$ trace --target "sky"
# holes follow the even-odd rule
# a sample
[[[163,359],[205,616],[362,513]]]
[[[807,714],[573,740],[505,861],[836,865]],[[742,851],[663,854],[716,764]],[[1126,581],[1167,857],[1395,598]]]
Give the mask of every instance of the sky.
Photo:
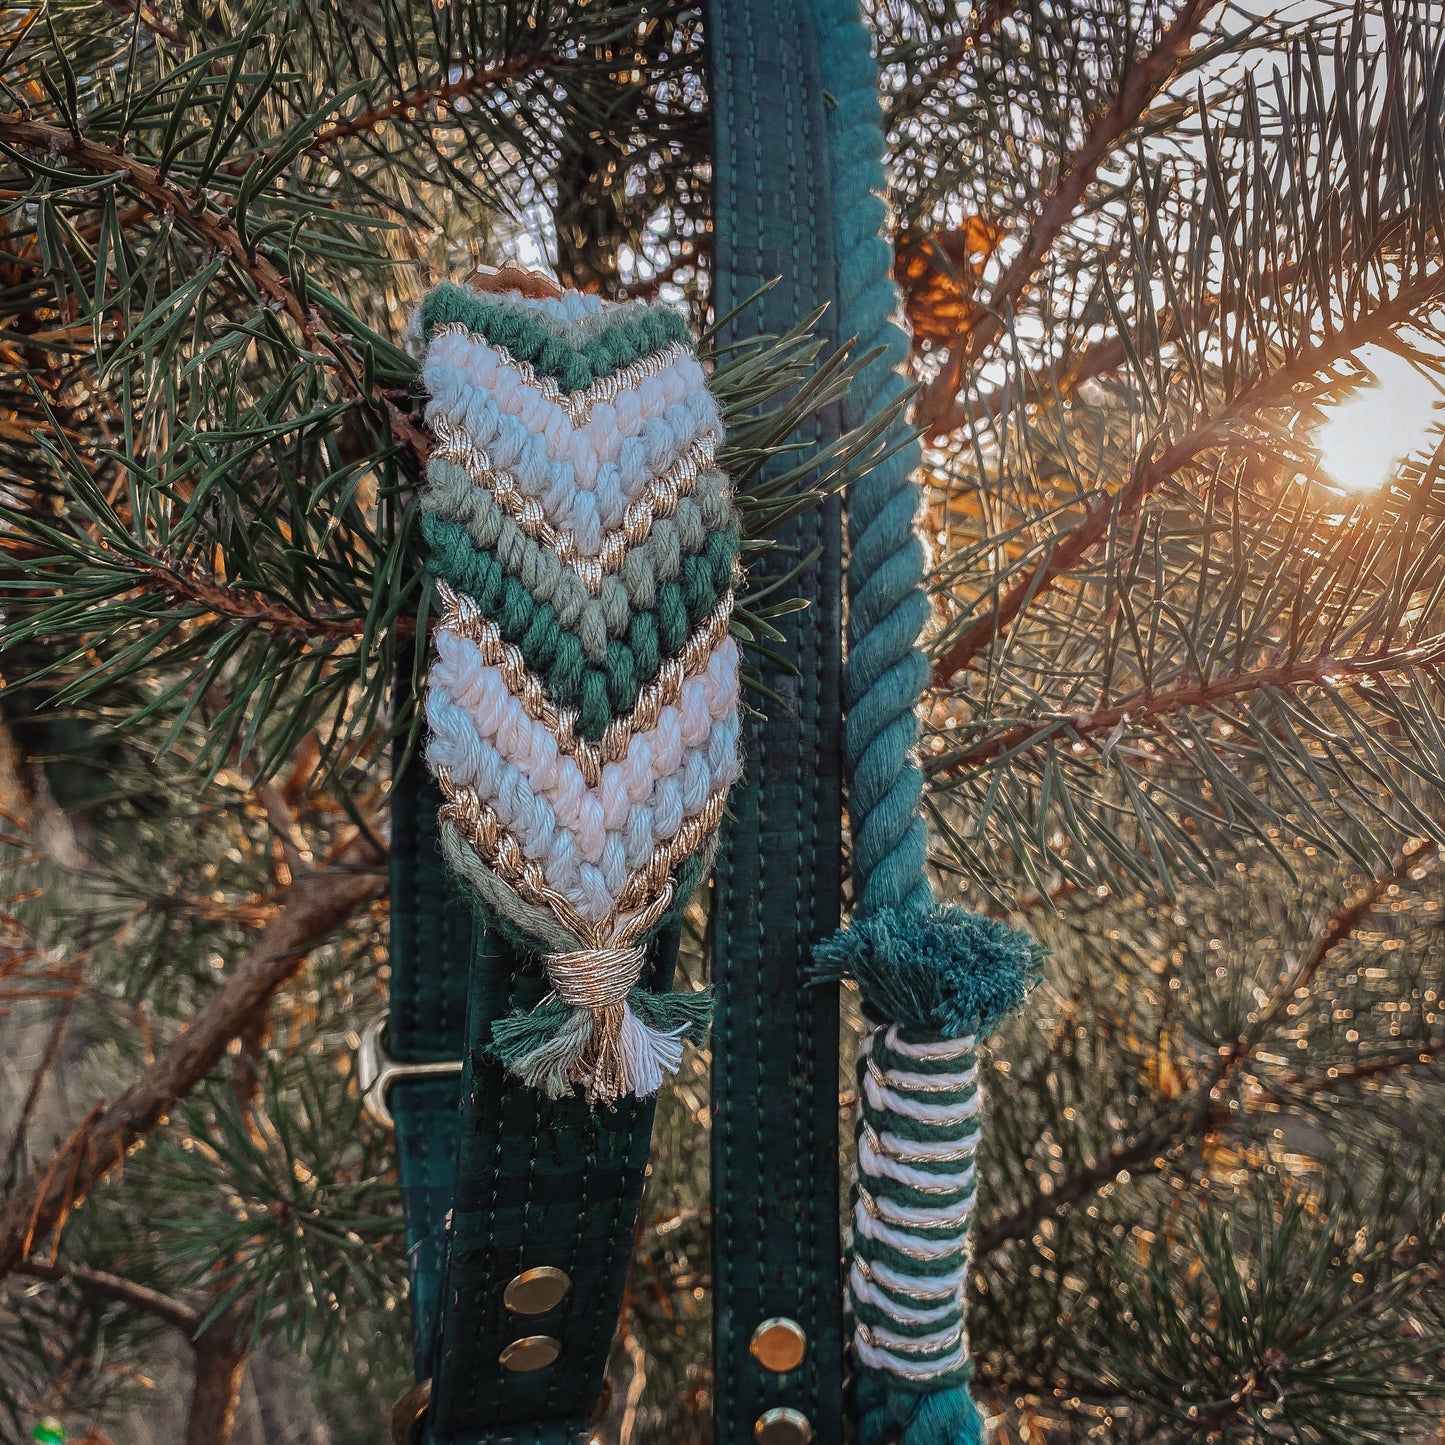
[[[1368,492],[1387,485],[1408,455],[1433,447],[1439,427],[1445,419],[1445,400],[1436,383],[1394,352],[1373,345],[1358,352],[1358,359],[1376,376],[1375,385],[1361,387],[1329,410],[1313,441],[1320,448],[1322,468],[1345,491]]]

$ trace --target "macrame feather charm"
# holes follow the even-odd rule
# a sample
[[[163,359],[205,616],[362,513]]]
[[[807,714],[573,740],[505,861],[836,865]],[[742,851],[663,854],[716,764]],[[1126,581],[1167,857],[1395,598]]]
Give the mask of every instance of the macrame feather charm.
[[[738,536],[727,479],[714,465],[723,427],[684,322],[666,306],[604,303],[509,266],[472,287],[438,286],[419,309],[428,423],[436,440],[421,501],[440,611],[426,699],[428,764],[444,796],[439,829],[448,863],[504,932],[542,955],[552,991],[538,1009],[500,1021],[491,1048],[515,1075],[556,1097],[579,1085],[593,1103],[655,1092],[680,1062],[683,1038],[707,1022],[705,995],[653,995],[640,985],[648,936],[694,889],[709,862],[729,786],[739,773],[738,648],[729,634]]]

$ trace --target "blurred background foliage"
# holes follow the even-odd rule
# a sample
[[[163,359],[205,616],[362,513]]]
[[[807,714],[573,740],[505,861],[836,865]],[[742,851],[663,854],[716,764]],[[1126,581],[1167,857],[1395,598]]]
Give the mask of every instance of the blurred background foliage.
[[[1430,0],[1354,6],[1329,0],[870,0],[884,87],[900,285],[913,331],[938,611],[924,747],[941,891],[1032,927],[1053,954],[1042,986],[994,1045],[972,1318],[980,1388],[1001,1442],[1441,1440],[1444,1026],[1439,849],[1445,841],[1445,451],[1434,406],[1445,365],[1445,14]],[[0,10],[0,588],[5,612],[0,776],[6,896],[0,944],[0,1441],[23,1440],[44,1413],[85,1441],[371,1445],[406,1379],[407,1307],[390,1142],[358,1117],[348,1046],[386,994],[385,820],[391,746],[411,735],[420,577],[412,493],[422,453],[406,316],[429,280],[508,255],[610,296],[662,297],[709,321],[705,33],[695,8],[662,2],[54,0]],[[663,1103],[600,1441],[710,1442],[706,1058],[694,1054]],[[725,363],[734,467],[746,478],[849,374],[801,333]],[[856,464],[866,436],[753,505],[753,536]],[[693,903],[683,971],[701,982],[706,897]],[[764,647],[772,597],[755,601],[746,625]]]

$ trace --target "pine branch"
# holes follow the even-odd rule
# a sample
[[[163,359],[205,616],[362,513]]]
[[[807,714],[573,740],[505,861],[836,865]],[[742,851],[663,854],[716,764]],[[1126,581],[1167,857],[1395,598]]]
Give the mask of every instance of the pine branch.
[[[935,440],[946,435],[956,398],[969,366],[1003,331],[1024,294],[1046,262],[1097,175],[1101,165],[1137,125],[1175,73],[1210,12],[1218,7],[1220,0],[1186,0],[1153,49],[1133,62],[1110,106],[1095,118],[1030,227],[1016,256],[987,297],[975,307],[967,330],[950,348],[936,377],[922,390],[916,411],[918,421]]]
[[[157,1319],[181,1332],[188,1341],[194,1337],[204,1317],[200,1311],[156,1289],[115,1274],[61,1261],[28,1259],[17,1266],[15,1273],[20,1276],[72,1286],[82,1295],[115,1303]]]
[[[1002,22],[1018,8],[1019,0],[981,0],[964,31],[932,54],[932,66],[915,81],[893,95],[885,97],[885,111],[890,118],[910,114],[939,86],[955,77],[972,60],[979,45],[986,44]],[[893,61],[893,57],[886,55],[881,58],[884,66]]]
[[[1435,667],[1445,663],[1445,638],[1432,638],[1423,644],[1397,649],[1384,648],[1345,657],[1321,657],[1267,665],[1160,692],[1141,691],[1116,704],[1015,725],[978,743],[928,761],[924,768],[931,779],[946,783],[1005,754],[1011,759],[1027,754],[1061,734],[1076,741],[1102,733],[1108,735],[1123,726],[1143,727],[1153,720],[1196,707],[1203,707],[1266,689],[1291,691],[1305,685],[1327,682],[1344,688],[1361,678],[1410,669]]]
[[[1369,911],[1425,861],[1438,855],[1440,846],[1431,838],[1403,850],[1392,868],[1370,880],[1325,920],[1294,969],[1279,982],[1240,1037],[1220,1048],[1219,1059],[1206,1078],[1181,1101],[1144,1124],[1129,1141],[1037,1193],[1019,1207],[983,1224],[974,1235],[974,1256],[980,1259],[1011,1242],[1030,1236],[1042,1221],[1054,1218],[1125,1171],[1164,1168],[1170,1159],[1196,1144],[1209,1129],[1230,1123],[1235,1116],[1223,1098],[1232,1078],[1277,1023],[1299,989],[1307,987],[1334,951],[1348,941]]]
[[[306,149],[312,153],[323,151],[343,140],[359,135],[373,132],[393,123],[421,124],[432,105],[444,110],[458,99],[468,99],[509,80],[514,80],[538,70],[558,69],[564,65],[562,58],[551,53],[531,54],[518,53],[496,64],[453,76],[435,85],[419,85],[379,106],[373,106],[348,119],[324,127]],[[248,161],[237,161],[236,165],[250,165]]]
[[[1428,1043],[1392,1052],[1344,1067],[1332,1066],[1323,1073],[1305,1075],[1291,1071],[1277,1077],[1270,1086],[1257,1096],[1259,1102],[1287,1106],[1301,1095],[1312,1096],[1397,1073],[1407,1073],[1416,1065],[1429,1065],[1445,1059],[1445,1038]]]
[[[113,550],[107,555],[139,575],[162,594],[196,608],[202,614],[213,614],[258,628],[279,639],[308,643],[323,637],[331,640],[362,637],[369,632],[368,618],[356,615],[311,615],[298,612],[253,589],[222,585],[193,571]],[[415,619],[399,615],[392,624],[399,637],[411,636],[415,629]]]
[[[361,835],[343,847],[326,864],[301,874],[286,891],[285,903],[229,977],[131,1086],[110,1105],[98,1104],[52,1160],[33,1171],[0,1207],[0,1279],[14,1271],[95,1185],[105,1178],[163,1117],[207,1075],[260,1007],[291,978],[326,937],[384,893],[388,882],[381,858]]]
[[[182,1445],[231,1445],[249,1351],[239,1342],[240,1310],[233,1306],[208,1324],[195,1341],[194,1377]]]
[[[443,113],[458,100],[468,100],[513,79],[517,80],[535,72],[564,68],[568,62],[552,52],[515,54],[498,63],[455,74],[437,83],[417,85],[380,104],[372,104],[351,117],[323,126],[301,153],[318,155],[346,140],[363,135],[369,135],[396,123],[422,127],[436,123],[428,113],[434,108]],[[244,177],[253,166],[266,162],[267,151],[237,157],[218,169],[220,173],[235,178]]]
[[[352,361],[349,367],[332,364],[329,369],[341,375],[343,387],[368,403],[382,403],[395,441],[410,448],[420,463],[429,452],[425,435],[379,386],[367,394],[356,379],[367,372],[363,360],[346,337],[325,327],[316,308],[302,305],[289,281],[265,254],[248,246],[231,221],[205,192],[185,191],[170,183],[155,166],[131,155],[88,140],[64,128],[14,115],[0,118],[0,143],[49,155],[63,155],[82,168],[98,175],[121,174],[157,218],[174,218],[189,229],[247,278],[257,293],[291,319],[310,348],[323,338]]]
[[[933,686],[945,687],[981,653],[995,645],[1034,601],[1059,583],[1120,526],[1134,518],[1151,494],[1182,472],[1198,466],[1205,452],[1227,443],[1239,427],[1248,425],[1262,412],[1284,403],[1300,382],[1321,373],[1369,343],[1387,337],[1438,302],[1445,291],[1445,267],[1438,267],[1294,358],[1288,366],[1266,373],[1214,413],[1204,415],[1181,437],[1150,461],[1141,460],[1129,481],[1115,491],[1102,494],[1089,504],[1079,524],[1058,532],[1042,546],[1042,557],[951,641],[933,664]]]
[[[1058,370],[1039,368],[1018,385],[998,385],[970,402],[958,401],[940,425],[940,431],[949,433],[977,425],[981,418],[998,421],[1015,400],[1051,395],[1062,401],[1073,397],[1086,382],[1115,374],[1129,362],[1129,348],[1122,334],[1116,334],[1062,359],[1064,365]],[[1158,333],[1160,346],[1175,342],[1186,335],[1196,336],[1209,330],[1221,314],[1221,297],[1209,296],[1186,318],[1169,309],[1159,314]],[[1292,263],[1275,268],[1269,277],[1260,279],[1261,288],[1274,291],[1291,286],[1299,274],[1299,265]]]

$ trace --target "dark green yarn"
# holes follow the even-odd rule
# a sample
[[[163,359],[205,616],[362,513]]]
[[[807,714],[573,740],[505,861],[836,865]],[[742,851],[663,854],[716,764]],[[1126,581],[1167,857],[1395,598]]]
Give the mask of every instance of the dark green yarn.
[[[684,319],[670,308],[661,305],[613,322],[603,330],[574,344],[545,324],[535,313],[510,302],[494,300],[465,287],[445,282],[432,290],[423,301],[417,317],[422,334],[427,341],[442,327],[458,323],[508,351],[514,359],[531,364],[537,374],[552,378],[565,393],[575,392],[677,342],[692,343]]]
[[[870,1054],[880,1069],[923,1075],[956,1076],[960,1069],[960,1061],[957,1056],[935,1058],[908,1056],[890,1047],[888,1040],[889,1029],[874,1035]],[[899,1028],[897,1032],[899,1043],[925,1045],[937,1042],[936,1036],[921,1034],[915,1031]]]
[[[713,1011],[714,991],[710,985],[701,990],[684,993],[657,994],[641,988],[635,989],[629,994],[628,1003],[641,1022],[656,1031],[669,1033],[679,1029],[686,1029],[685,1037],[699,1045],[706,1041]]]
[[[921,1278],[933,1278],[946,1277],[956,1272],[957,1260],[946,1253],[940,1258],[927,1260],[914,1258],[877,1239],[871,1238],[867,1242],[867,1256],[870,1263],[886,1265],[904,1277]]]
[[[971,1083],[948,1089],[933,1089],[927,1095],[927,1103],[931,1106],[955,1106],[962,1105],[972,1099],[978,1092],[977,1080]],[[866,1065],[860,1067],[859,1075],[861,1084],[866,1069]],[[887,1068],[900,1066],[884,1064],[880,1059],[880,1067]],[[902,1066],[906,1070],[906,1064]]]
[[[879,1132],[887,1132],[897,1138],[930,1145],[960,1143],[979,1132],[978,1115],[959,1124],[932,1124],[889,1111],[874,1110],[865,1097],[862,1102],[862,1117]]]
[[[518,1010],[495,1022],[487,1052],[509,1072],[553,1099],[573,1092],[574,1085],[569,1076],[578,1055],[591,1037],[595,1022],[591,1011],[549,999],[529,1011]],[[667,1034],[686,1029],[686,1036],[697,1043],[705,1039],[712,1012],[712,989],[691,993],[654,994],[639,985],[628,992],[627,1003],[642,1024]]]
[[[882,1327],[899,1336],[916,1338],[936,1332],[941,1326],[936,1322],[909,1323],[869,1302],[855,1299],[852,1306],[854,1316],[863,1323]]]
[[[859,1183],[876,1198],[885,1196],[893,1202],[905,1206],[940,1210],[951,1209],[963,1203],[973,1195],[976,1187],[974,1181],[946,1193],[933,1193],[907,1185],[893,1178],[873,1174],[860,1168],[858,1174]],[[958,1164],[950,1166],[958,1173]]]
[[[473,600],[482,614],[496,623],[506,641],[518,647],[528,665],[542,677],[557,706],[579,708],[578,732],[590,741],[599,738],[613,717],[631,711],[643,686],[656,676],[664,660],[681,652],[696,626],[708,616],[730,585],[740,542],[735,528],[712,532],[703,551],[682,559],[678,578],[658,585],[654,612],[634,614],[626,642],[612,639],[601,667],[588,664],[581,637],[563,626],[550,602],[539,602],[519,579],[509,575],[495,554],[477,547],[463,525],[433,512],[423,512],[420,526],[431,550],[430,569]]]

